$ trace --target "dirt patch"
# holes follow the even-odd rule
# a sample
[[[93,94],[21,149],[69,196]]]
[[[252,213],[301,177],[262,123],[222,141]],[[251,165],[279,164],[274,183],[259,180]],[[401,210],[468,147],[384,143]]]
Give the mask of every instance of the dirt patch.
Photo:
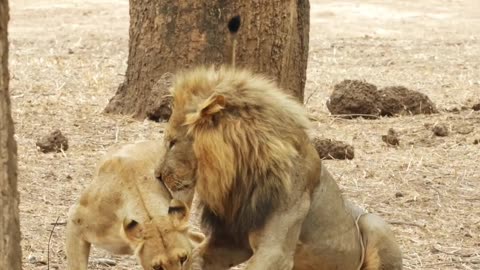
[[[407,115],[427,114],[438,113],[438,111],[433,103],[428,96],[420,92],[414,91],[402,86],[392,86],[383,88],[379,91],[380,99],[381,114],[384,116]]]
[[[378,116],[380,112],[379,106],[379,96],[376,86],[367,82],[358,80],[345,80],[337,84],[336,84],[328,102],[327,103],[327,107],[332,114],[343,115],[347,115],[350,117],[355,117],[362,116],[368,118],[372,116]]]
[[[449,131],[448,127],[444,124],[437,124],[439,125],[435,125],[432,129],[432,133],[433,132],[435,136],[444,137],[448,136],[449,135]]]
[[[164,73],[152,88],[150,97],[147,101],[147,105],[146,114],[148,119],[157,122],[167,122],[171,116],[172,110],[172,102],[173,100],[170,94],[169,90],[171,87],[173,82],[174,74],[170,73]]]
[[[345,80],[340,83],[336,84],[328,102],[327,107],[332,114],[344,115],[350,118],[361,116],[365,118],[376,118],[380,116],[413,115],[439,113],[435,105],[428,96],[420,92],[414,91],[402,86],[392,86],[386,87],[378,91],[376,86],[368,82],[357,80]]]
[[[59,152],[68,150],[68,139],[62,134],[60,130],[57,129],[51,133],[37,140],[36,145],[39,149],[40,151],[44,153],[55,152]]]
[[[398,134],[393,128],[390,128],[387,133],[387,135],[382,135],[382,141],[383,141],[389,145],[397,146],[399,145],[399,141]]]
[[[338,159],[342,160],[347,159],[354,159],[354,147],[343,142],[330,139],[315,138],[311,141],[313,142],[318,153],[321,159]]]

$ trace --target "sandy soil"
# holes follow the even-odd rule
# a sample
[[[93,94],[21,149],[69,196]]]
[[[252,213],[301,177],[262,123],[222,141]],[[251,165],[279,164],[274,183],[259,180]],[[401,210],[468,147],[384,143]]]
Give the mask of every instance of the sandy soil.
[[[355,159],[347,161],[326,161],[346,196],[369,210],[380,214],[391,223],[404,252],[405,269],[480,269],[480,145],[474,145],[473,141],[480,138],[480,113],[467,109],[456,112],[447,112],[453,108],[467,107],[480,100],[480,2],[476,0],[443,0],[397,1],[393,0],[335,1],[311,0],[311,34],[306,106],[316,120],[316,133],[320,136],[346,141],[355,147]],[[67,210],[91,179],[94,165],[107,147],[117,142],[161,137],[162,124],[135,121],[127,117],[101,115],[102,110],[123,79],[128,51],[128,0],[16,0],[11,2],[10,50],[11,91],[19,158],[19,186],[21,194],[21,221],[24,269],[48,269],[41,262],[47,262],[47,245],[53,221],[65,221]],[[343,120],[329,115],[325,103],[334,85],[344,79],[364,79],[379,86],[402,85],[429,95],[442,111],[439,115],[390,118],[374,120]],[[69,139],[70,148],[63,154],[42,154],[35,148],[35,140],[58,127]],[[101,250],[93,249],[91,269],[140,269],[133,258],[113,256]],[[53,232],[50,248],[50,269],[65,269],[64,226],[57,226]],[[389,147],[380,139],[391,127],[399,132],[400,143],[399,147]],[[451,132],[447,137],[434,137],[428,127],[445,123]],[[113,267],[102,266],[94,262],[99,258],[114,258],[118,264]]]

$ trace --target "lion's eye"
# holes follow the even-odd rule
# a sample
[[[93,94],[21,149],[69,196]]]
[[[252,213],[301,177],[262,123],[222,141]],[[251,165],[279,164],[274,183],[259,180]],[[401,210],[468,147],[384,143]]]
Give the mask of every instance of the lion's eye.
[[[177,140],[175,139],[171,139],[173,140],[170,140],[169,145],[170,150],[177,142]]]
[[[182,256],[178,259],[180,259],[180,263],[183,265],[187,259],[187,256],[185,255]]]

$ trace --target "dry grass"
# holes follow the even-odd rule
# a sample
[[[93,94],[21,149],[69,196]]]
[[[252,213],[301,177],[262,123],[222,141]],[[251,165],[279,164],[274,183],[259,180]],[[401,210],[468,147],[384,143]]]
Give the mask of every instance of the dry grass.
[[[307,107],[317,121],[316,134],[354,144],[356,152],[352,161],[326,161],[346,196],[371,211],[379,213],[391,223],[405,254],[405,269],[480,269],[480,171],[480,145],[473,145],[473,139],[480,139],[480,113],[467,110],[457,113],[372,120],[345,120],[329,116],[325,103],[333,85],[346,78],[364,79],[379,86],[400,84],[427,94],[442,109],[467,105],[480,100],[480,23],[478,16],[480,8],[477,0],[437,1],[432,0],[410,1],[312,1],[310,56],[306,94],[308,98]],[[48,239],[53,222],[59,217],[63,222],[69,207],[90,180],[94,165],[105,149],[117,141],[130,141],[147,138],[161,138],[162,125],[149,122],[138,122],[126,117],[101,115],[102,110],[123,78],[128,50],[128,1],[32,0],[11,1],[10,50],[11,90],[19,157],[19,186],[21,193],[21,223],[23,238],[24,269],[46,269],[46,265],[36,265],[29,262],[28,256],[46,261]],[[42,154],[35,149],[35,139],[59,127],[69,139],[70,149],[63,154]],[[52,269],[65,269],[64,227],[58,225],[53,234],[50,254]],[[112,256],[101,250],[93,250],[92,259],[115,257],[118,266],[107,267],[92,263],[92,269],[140,269],[132,258]],[[400,147],[388,147],[380,138],[390,127],[399,131]],[[444,122],[451,129],[448,137],[434,137],[426,127]],[[461,134],[461,126],[473,127],[473,133]]]

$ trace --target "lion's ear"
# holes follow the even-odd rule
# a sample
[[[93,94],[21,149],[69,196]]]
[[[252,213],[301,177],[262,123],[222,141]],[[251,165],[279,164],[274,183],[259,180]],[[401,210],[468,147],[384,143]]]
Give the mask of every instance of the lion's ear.
[[[224,96],[220,94],[214,93],[202,103],[200,104],[199,109],[199,113],[200,113],[202,117],[216,114],[217,113],[224,109],[226,104],[225,98]]]
[[[187,114],[185,123],[183,124],[188,125],[193,124],[200,120],[214,115],[221,111],[225,108],[226,104],[225,96],[217,93],[214,93],[199,105],[197,110],[195,113]]]
[[[124,218],[123,224],[122,228],[124,232],[124,233],[129,240],[136,243],[137,242],[141,241],[143,238],[143,226],[136,221],[128,218]]]
[[[173,218],[174,220],[179,222],[182,223],[186,221],[188,221],[188,208],[185,203],[181,201],[176,199],[172,199],[169,206],[168,212],[169,216]]]
[[[206,238],[204,234],[199,232],[188,231],[188,236],[191,242],[194,246],[197,246],[201,244],[205,239]]]

